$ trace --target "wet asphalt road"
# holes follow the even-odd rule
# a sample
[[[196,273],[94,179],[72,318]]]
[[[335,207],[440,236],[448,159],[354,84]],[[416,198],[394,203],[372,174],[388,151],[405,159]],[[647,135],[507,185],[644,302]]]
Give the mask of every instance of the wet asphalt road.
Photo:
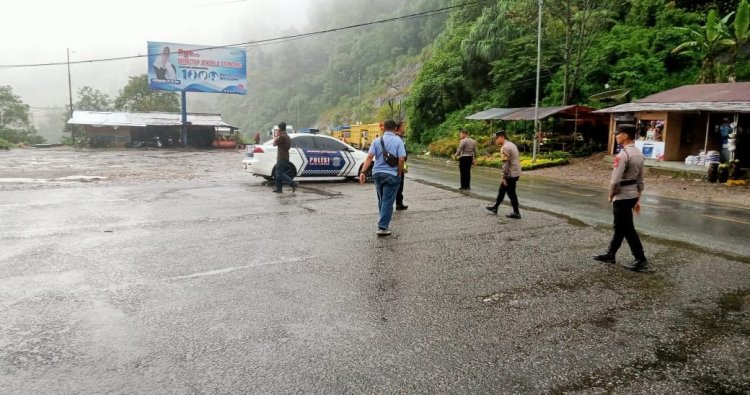
[[[691,248],[677,247],[648,238],[644,241],[655,271],[640,275],[590,260],[607,242],[611,231],[527,209],[521,221],[483,213],[484,200],[409,180],[405,190],[409,210],[395,214],[393,237],[377,238],[374,189],[352,183],[304,184],[295,194],[272,195],[270,188],[240,170],[240,156],[194,156],[210,164],[213,176],[175,181],[100,182],[0,189],[0,392],[16,394],[57,393],[705,393],[741,393],[750,391],[750,264]],[[162,157],[129,159],[126,167],[151,166]],[[622,250],[619,261],[629,258]]]
[[[687,243],[723,253],[750,259],[750,208],[677,199],[650,194],[647,186],[642,201],[642,214],[636,218],[636,226],[639,232],[666,240]],[[526,175],[517,185],[521,205],[564,215],[592,224],[611,228],[612,219],[611,204],[607,200],[607,191],[602,188],[570,184],[539,177]],[[447,163],[443,160],[428,161],[410,158],[410,178],[452,188],[458,188],[459,176],[456,162]],[[494,200],[499,186],[499,169],[473,168],[472,173],[472,195]],[[507,196],[503,205],[510,209]]]

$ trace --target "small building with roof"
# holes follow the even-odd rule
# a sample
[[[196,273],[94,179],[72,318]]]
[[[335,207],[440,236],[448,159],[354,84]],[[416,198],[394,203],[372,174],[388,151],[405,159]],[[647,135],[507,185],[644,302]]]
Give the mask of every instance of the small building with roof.
[[[726,126],[733,123],[746,133],[739,133],[734,154],[744,167],[750,166],[750,137],[747,133],[750,126],[750,81],[737,83],[726,83],[687,85],[657,93],[635,101],[596,111],[610,116],[608,152],[613,155],[617,150],[614,138],[614,132],[619,124],[635,124],[638,132],[636,144],[648,158],[659,161],[686,163],[690,157],[709,154],[713,151],[720,153],[721,161],[728,161],[727,147]]]
[[[146,113],[119,112],[75,111],[68,124],[80,126],[86,139],[92,139],[97,142],[98,146],[121,147],[129,146],[134,143],[144,141],[152,142],[157,138],[164,143],[171,142],[175,146],[179,145],[181,123],[181,113],[150,112]],[[188,146],[206,148],[211,147],[213,142],[222,136],[236,133],[238,129],[223,121],[220,114],[210,113],[187,113],[187,140]]]

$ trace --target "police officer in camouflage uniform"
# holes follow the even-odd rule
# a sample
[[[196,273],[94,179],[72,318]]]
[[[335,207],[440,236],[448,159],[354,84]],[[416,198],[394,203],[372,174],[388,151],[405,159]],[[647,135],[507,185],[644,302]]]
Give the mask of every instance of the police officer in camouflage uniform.
[[[614,224],[614,234],[606,253],[594,256],[595,260],[607,263],[614,264],[616,254],[622,243],[623,239],[627,240],[629,247],[635,259],[626,267],[633,271],[641,271],[645,269],[648,263],[644,253],[642,245],[633,223],[633,213],[639,214],[640,210],[639,200],[644,187],[643,176],[644,156],[635,146],[634,142],[635,136],[635,126],[630,124],[622,124],[617,127],[615,134],[616,143],[623,147],[614,160],[614,168],[610,182],[609,199],[613,206]]]

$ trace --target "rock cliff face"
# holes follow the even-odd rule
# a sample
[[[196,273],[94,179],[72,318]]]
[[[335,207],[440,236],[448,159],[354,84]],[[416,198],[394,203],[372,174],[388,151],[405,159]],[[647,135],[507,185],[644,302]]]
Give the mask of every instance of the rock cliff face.
[[[405,102],[409,95],[413,83],[416,79],[422,67],[422,62],[416,62],[399,69],[381,80],[381,88],[374,92],[362,92],[362,97],[375,96],[373,100],[368,102],[366,112],[359,108],[346,107],[345,114],[341,115],[343,108],[333,109],[322,114],[318,119],[318,125],[334,125],[361,122],[367,119],[374,121],[383,121],[379,118],[391,118],[404,121],[405,113]],[[363,114],[359,117],[358,113]]]

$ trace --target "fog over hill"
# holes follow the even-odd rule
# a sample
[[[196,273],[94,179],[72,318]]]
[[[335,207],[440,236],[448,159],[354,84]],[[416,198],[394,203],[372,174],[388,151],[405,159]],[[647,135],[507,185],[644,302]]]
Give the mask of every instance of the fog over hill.
[[[124,2],[85,0],[73,0],[62,2],[43,0],[25,0],[4,8],[0,34],[3,38],[3,46],[0,50],[0,66],[66,62],[66,48],[70,48],[70,61],[74,62],[122,56],[146,55],[146,41],[158,41],[204,45],[225,45],[276,37],[291,29],[305,29],[307,22],[307,10],[311,0],[163,0],[158,2],[139,0]],[[52,66],[0,67],[0,85],[10,85],[23,102],[33,107],[62,107],[68,103],[68,76],[66,64]],[[71,64],[70,71],[73,93],[83,86],[89,86],[113,97],[127,82],[129,76],[145,73],[147,69],[146,57],[126,60]],[[215,101],[196,99],[198,103]]]

